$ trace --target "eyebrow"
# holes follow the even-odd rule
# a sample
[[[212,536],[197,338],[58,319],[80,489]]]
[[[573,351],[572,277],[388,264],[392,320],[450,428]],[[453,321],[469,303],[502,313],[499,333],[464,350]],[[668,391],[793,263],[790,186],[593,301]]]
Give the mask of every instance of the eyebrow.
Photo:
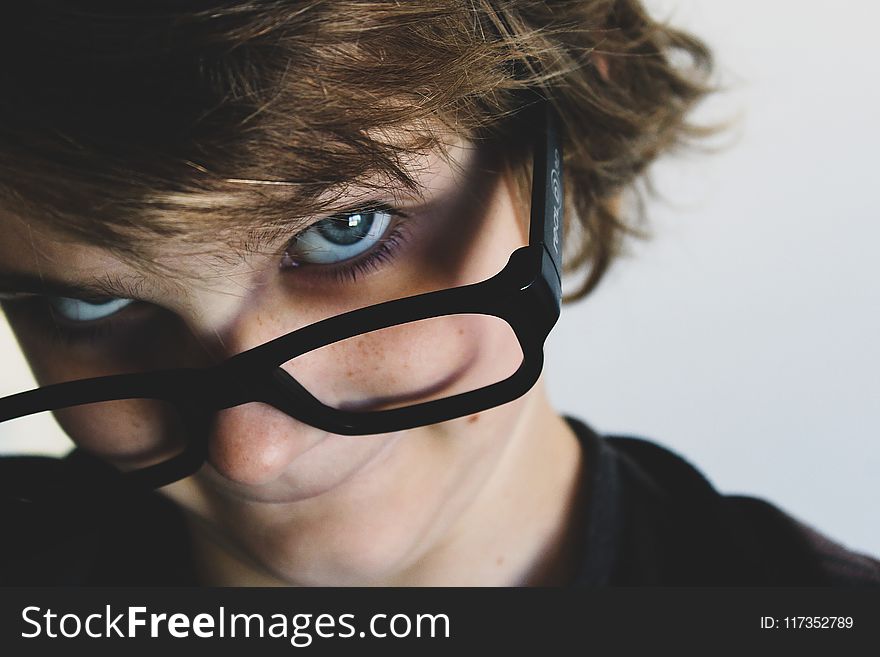
[[[121,278],[109,276],[86,283],[70,283],[28,273],[10,272],[0,270],[0,301],[20,295],[34,294],[48,296],[57,296],[84,299],[99,299],[111,297],[120,298],[137,298],[144,279],[138,275]]]

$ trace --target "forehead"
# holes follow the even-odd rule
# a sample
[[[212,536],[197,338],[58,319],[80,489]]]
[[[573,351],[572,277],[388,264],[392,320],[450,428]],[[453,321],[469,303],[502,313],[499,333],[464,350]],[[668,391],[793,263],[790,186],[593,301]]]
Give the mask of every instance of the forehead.
[[[361,153],[349,146],[342,148],[316,134],[308,156],[295,152],[279,154],[269,148],[257,165],[239,160],[231,167],[220,161],[181,159],[171,154],[124,154],[120,157],[95,152],[88,162],[77,162],[58,144],[35,144],[32,160],[24,162],[18,174],[2,166],[2,138],[0,142],[0,205],[31,222],[42,222],[85,242],[121,250],[129,257],[140,258],[146,245],[182,242],[209,244],[225,238],[235,248],[244,247],[273,230],[289,231],[304,221],[337,212],[378,196],[391,201],[427,193],[462,160],[460,150],[466,139],[437,124],[418,123],[392,129],[365,131]],[[154,236],[177,239],[155,240]]]
[[[127,266],[124,260],[107,249],[74,239],[42,222],[26,220],[14,214],[0,210],[0,227],[5,237],[0,244],[0,295],[19,293],[54,294],[64,296],[131,296],[142,286],[145,276],[135,268]]]
[[[145,281],[201,280],[250,271],[259,256],[273,254],[298,231],[328,215],[382,202],[404,209],[452,203],[471,186],[475,174],[490,168],[477,151],[462,139],[449,140],[440,148],[411,154],[401,163],[413,184],[408,186],[375,172],[355,183],[328,188],[316,200],[317,213],[309,215],[293,201],[284,186],[257,180],[239,180],[247,195],[262,198],[268,206],[284,201],[291,205],[279,221],[273,214],[249,213],[234,196],[209,195],[180,195],[165,199],[172,206],[187,206],[194,215],[168,213],[161,221],[177,223],[171,227],[137,226],[111,243],[67,230],[39,215],[26,216],[0,207],[0,226],[5,238],[0,244],[0,277],[8,290],[11,283],[42,278],[68,283],[73,287],[79,280],[115,293],[133,289]],[[239,206],[241,215],[230,220],[229,212]],[[91,227],[98,232],[102,227],[97,219]]]

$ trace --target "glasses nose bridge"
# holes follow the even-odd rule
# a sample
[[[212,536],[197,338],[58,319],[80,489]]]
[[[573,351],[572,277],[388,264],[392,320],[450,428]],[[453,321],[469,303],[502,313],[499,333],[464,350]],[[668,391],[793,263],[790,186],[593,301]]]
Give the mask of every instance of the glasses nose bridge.
[[[259,367],[247,361],[232,359],[204,371],[201,396],[205,406],[213,410],[225,409],[253,402],[262,402],[277,406],[272,400],[275,396],[271,378],[273,367],[267,366]]]
[[[231,359],[204,372],[200,395],[203,406],[210,411],[217,411],[255,402],[264,403],[289,416],[302,421],[306,421],[305,416],[309,415],[308,408],[313,400],[300,383],[278,365],[261,363],[256,364],[247,359]]]

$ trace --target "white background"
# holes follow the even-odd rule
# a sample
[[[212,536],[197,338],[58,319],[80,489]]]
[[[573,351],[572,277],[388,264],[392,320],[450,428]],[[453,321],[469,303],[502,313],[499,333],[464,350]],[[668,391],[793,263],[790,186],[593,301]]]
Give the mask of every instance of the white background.
[[[880,223],[878,219],[880,136],[880,47],[876,34],[880,11],[875,3],[855,0],[763,1],[653,0],[654,13],[701,36],[715,50],[723,84],[730,90],[699,112],[704,119],[737,118],[737,125],[724,152],[665,160],[655,169],[656,180],[665,200],[654,200],[648,208],[655,239],[634,246],[592,297],[566,310],[547,347],[550,392],[559,409],[585,419],[600,431],[643,435],[674,449],[696,464],[721,491],[761,495],[848,546],[880,555]]]
[[[654,175],[664,198],[648,205],[655,239],[636,245],[591,298],[565,310],[547,348],[547,369],[551,394],[560,410],[584,419],[600,431],[643,435],[674,448],[700,468],[721,491],[760,495],[853,548],[880,555],[880,373],[880,226],[877,215],[880,97],[880,47],[876,35],[880,11],[872,2],[852,0],[770,1],[653,0],[649,7],[703,37],[715,49],[726,91],[699,113],[704,120],[737,119],[729,145],[720,154],[679,157],[659,165]],[[0,395],[22,389],[26,370],[5,327],[0,324]]]

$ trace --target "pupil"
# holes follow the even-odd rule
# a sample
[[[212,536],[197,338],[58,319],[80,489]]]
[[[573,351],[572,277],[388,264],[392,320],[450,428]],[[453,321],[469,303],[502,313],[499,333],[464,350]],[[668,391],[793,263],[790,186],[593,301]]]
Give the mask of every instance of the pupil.
[[[360,241],[367,236],[373,223],[373,213],[358,213],[328,220],[318,225],[318,231],[324,238],[333,243],[342,246],[352,245]]]

